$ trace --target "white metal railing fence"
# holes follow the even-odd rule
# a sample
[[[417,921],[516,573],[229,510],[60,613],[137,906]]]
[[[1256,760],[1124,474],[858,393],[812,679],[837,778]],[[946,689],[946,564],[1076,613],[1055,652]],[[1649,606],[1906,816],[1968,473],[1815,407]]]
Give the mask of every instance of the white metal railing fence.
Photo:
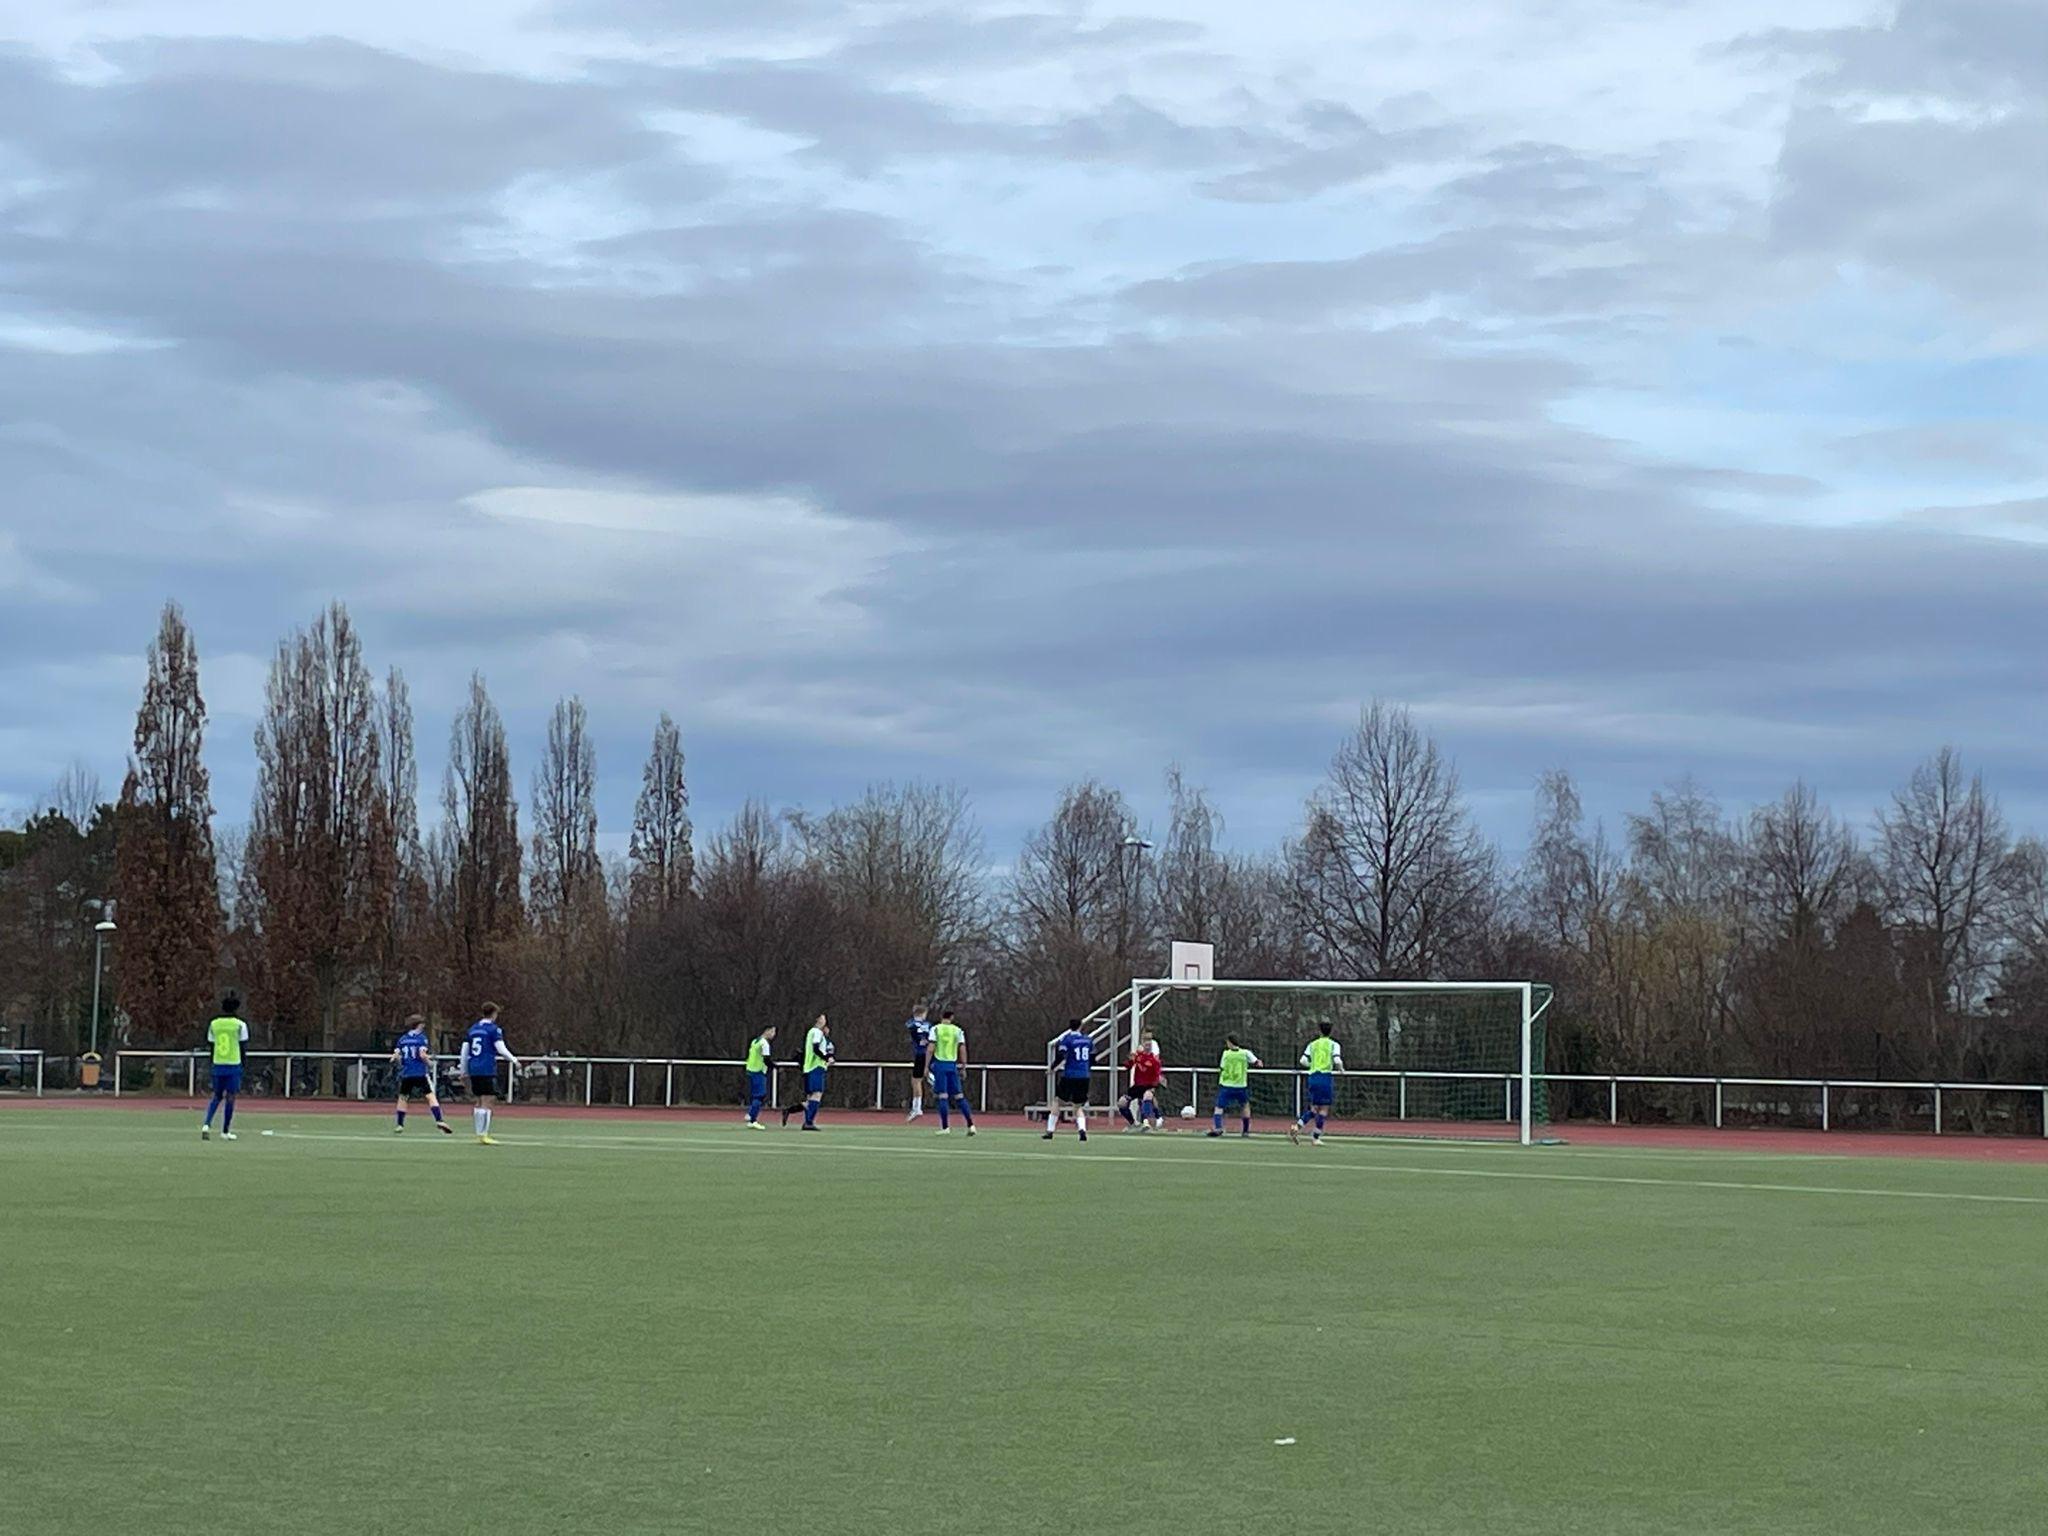
[[[1632,1086],[1712,1089],[1714,1126],[1725,1126],[1731,1090],[1784,1090],[1807,1095],[1823,1130],[1833,1129],[1841,1094],[1872,1091],[1926,1096],[1933,1134],[1947,1132],[1947,1098],[1957,1094],[1995,1094],[2038,1100],[2048,1138],[2048,1084],[1946,1082],[1906,1080],[1574,1073],[1535,1073],[1531,1080],[1548,1085],[1605,1085],[1608,1124],[1620,1124],[1621,1089]],[[700,1106],[712,1100],[677,1096],[678,1084],[691,1073],[731,1072],[735,1103],[745,1067],[740,1058],[546,1056],[527,1059],[507,1081],[507,1102],[550,1101],[638,1108]],[[389,1097],[396,1084],[396,1069],[383,1052],[247,1051],[246,1066],[275,1065],[245,1093],[259,1096],[368,1100]],[[1395,1121],[1439,1118],[1411,1113],[1410,1084],[1463,1082],[1500,1084],[1500,1119],[1512,1124],[1520,1115],[1520,1073],[1363,1068],[1346,1071],[1344,1078],[1393,1082]],[[152,1075],[160,1092],[182,1078],[187,1097],[197,1097],[208,1080],[209,1054],[199,1051],[124,1050],[115,1053],[110,1090],[123,1095],[130,1065],[162,1064]],[[835,1080],[861,1073],[864,1098],[877,1110],[888,1107],[890,1075],[908,1074],[910,1063],[899,1061],[844,1061],[833,1064]],[[989,1109],[992,1083],[1009,1085],[1045,1075],[1043,1063],[968,1063],[977,1110]],[[1169,1084],[1187,1083],[1187,1103],[1200,1111],[1205,1085],[1217,1076],[1216,1066],[1176,1066],[1165,1069]],[[1254,1077],[1292,1080],[1298,1113],[1303,1076],[1290,1068],[1253,1069]],[[43,1052],[0,1051],[0,1058],[33,1059],[37,1095],[43,1093]],[[435,1057],[446,1080],[458,1080],[459,1055]],[[1120,1074],[1096,1073],[1096,1084],[1113,1092],[1121,1086]],[[781,1107],[781,1070],[771,1074],[771,1105]],[[302,1067],[313,1074],[295,1089],[295,1073]],[[617,1070],[624,1069],[624,1098],[617,1097]],[[605,1095],[597,1094],[599,1070],[606,1072]]]

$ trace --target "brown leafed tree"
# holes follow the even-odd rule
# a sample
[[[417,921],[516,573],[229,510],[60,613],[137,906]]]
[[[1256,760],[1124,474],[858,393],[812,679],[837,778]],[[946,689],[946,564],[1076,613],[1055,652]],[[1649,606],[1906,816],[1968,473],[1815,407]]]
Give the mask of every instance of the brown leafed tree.
[[[667,712],[661,713],[636,802],[629,852],[631,910],[636,921],[658,920],[690,893],[694,871],[694,856],[684,755],[677,726]]]
[[[521,851],[517,807],[503,721],[480,673],[472,675],[468,699],[453,725],[442,791],[443,820],[437,836],[434,862],[437,902],[450,967],[443,1007],[450,1018],[466,1015],[487,997],[503,995],[507,968],[526,923],[521,895]]]
[[[118,809],[115,884],[120,922],[121,1004],[131,1020],[135,1038],[169,1045],[192,1038],[209,1004],[219,964],[222,928],[208,771],[203,756],[206,709],[200,687],[196,646],[178,604],[167,603],[146,657],[147,675]]]
[[[256,899],[254,915],[279,1024],[302,1039],[316,1034],[320,1050],[336,1048],[346,1007],[369,991],[389,920],[393,855],[391,812],[385,797],[376,691],[347,609],[338,602],[279,646],[268,679],[264,714],[256,734],[258,771],[245,861]]]
[[[404,1015],[424,1006],[431,987],[433,941],[431,900],[418,817],[418,770],[414,734],[414,719],[407,683],[400,669],[390,668],[377,704],[383,800],[389,814],[391,835],[388,910],[373,999],[374,1020],[379,1029],[388,1030]]]

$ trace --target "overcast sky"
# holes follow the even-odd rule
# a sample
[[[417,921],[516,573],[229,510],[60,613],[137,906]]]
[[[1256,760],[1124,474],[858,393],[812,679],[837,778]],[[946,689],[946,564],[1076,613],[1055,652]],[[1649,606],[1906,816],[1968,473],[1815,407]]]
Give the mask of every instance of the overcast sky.
[[[428,799],[467,673],[482,668],[511,723],[522,796],[549,703],[580,692],[598,730],[604,819],[622,832],[657,711],[682,723],[700,825],[750,796],[817,807],[879,778],[936,777],[968,788],[1000,859],[1071,778],[1105,776],[1156,817],[1167,763],[1215,792],[1237,845],[1281,838],[1363,699],[1406,702],[1456,757],[1484,825],[1519,843],[1538,771],[1567,766],[1609,817],[1689,772],[1737,809],[1803,774],[1858,820],[1932,747],[1957,744],[2028,827],[2048,828],[2048,198],[2048,7],[2039,0],[1026,0],[1025,5],[835,0],[464,0],[22,0],[0,11],[0,815],[16,816],[77,756],[117,787],[149,637],[167,595],[185,603],[200,642],[219,814],[246,820],[254,717],[269,649],[334,595],[413,684]]]

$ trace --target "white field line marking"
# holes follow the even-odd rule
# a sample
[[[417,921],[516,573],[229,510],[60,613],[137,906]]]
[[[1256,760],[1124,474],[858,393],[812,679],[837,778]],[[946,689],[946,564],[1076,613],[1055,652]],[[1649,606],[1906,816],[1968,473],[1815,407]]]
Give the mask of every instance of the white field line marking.
[[[1154,1167],[1265,1168],[1292,1166],[1326,1172],[1375,1173],[1478,1179],[1938,1201],[1974,1204],[2048,1206],[2048,1196],[1855,1187],[1514,1170],[1429,1167],[1380,1163],[1292,1161],[1286,1166],[1276,1160],[1256,1163],[1207,1157],[1160,1158],[1107,1152],[1095,1153],[978,1149],[974,1152],[908,1147],[889,1147],[841,1141],[843,1152],[926,1158],[972,1157],[1080,1164],[1127,1163]],[[817,1156],[805,1148],[723,1143],[676,1135],[665,1139],[618,1137],[594,1141],[501,1139],[501,1144],[527,1148],[691,1152],[752,1156]],[[279,1131],[277,1139],[355,1142],[393,1146],[389,1137],[350,1134]]]

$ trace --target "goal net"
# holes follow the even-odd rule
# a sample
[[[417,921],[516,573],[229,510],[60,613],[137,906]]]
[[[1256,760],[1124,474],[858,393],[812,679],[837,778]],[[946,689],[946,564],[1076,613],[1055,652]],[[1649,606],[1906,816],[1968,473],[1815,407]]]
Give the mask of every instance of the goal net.
[[[1306,1082],[1298,1061],[1324,1021],[1341,1048],[1345,1072],[1336,1077],[1333,1116],[1352,1131],[1477,1134],[1530,1140],[1549,1119],[1543,1073],[1543,1018],[1552,989],[1536,983],[1377,983],[1139,980],[1126,997],[1108,1006],[1106,1037],[1115,1040],[1119,1067],[1146,1032],[1157,1037],[1167,1067],[1165,1100],[1169,1114],[1190,1102],[1205,1115],[1214,1104],[1218,1060],[1229,1037],[1253,1051],[1264,1063],[1250,1078],[1252,1112],[1261,1117],[1295,1116],[1305,1104]]]

